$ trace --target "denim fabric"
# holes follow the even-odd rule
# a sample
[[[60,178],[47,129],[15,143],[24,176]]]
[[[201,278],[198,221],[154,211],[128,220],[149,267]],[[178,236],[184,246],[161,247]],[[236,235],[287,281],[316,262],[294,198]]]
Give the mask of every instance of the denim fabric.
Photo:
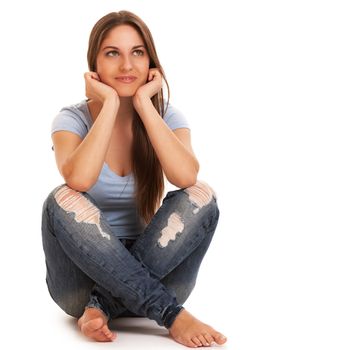
[[[42,222],[42,235],[47,271],[46,281],[51,297],[69,315],[79,317],[83,314],[85,307],[96,307],[102,310],[109,319],[121,316],[138,316],[147,317],[169,328],[182,308],[183,304],[193,290],[200,265],[212,239],[219,217],[219,212],[215,194],[208,185],[203,186],[201,181],[196,184],[188,188],[168,192],[161,206],[144,231],[135,241],[121,240],[113,234],[106,219],[98,208],[93,198],[85,192],[76,192],[64,184],[57,187],[49,194],[43,205]]]

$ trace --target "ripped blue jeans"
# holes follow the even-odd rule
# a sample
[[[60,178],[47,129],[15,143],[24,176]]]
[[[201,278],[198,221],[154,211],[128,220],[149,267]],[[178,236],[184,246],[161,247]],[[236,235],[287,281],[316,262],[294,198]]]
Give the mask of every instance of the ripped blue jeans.
[[[198,181],[195,185],[187,188],[168,192],[160,207],[142,234],[134,241],[120,239],[113,235],[108,223],[92,197],[84,192],[77,192],[64,184],[57,187],[49,194],[43,205],[42,220],[42,236],[47,270],[46,281],[51,297],[67,314],[79,318],[87,307],[95,307],[101,309],[109,319],[133,315],[145,317],[154,320],[160,325],[170,328],[185,301],[193,290],[200,265],[212,239],[219,217],[219,211],[214,191],[204,182]]]

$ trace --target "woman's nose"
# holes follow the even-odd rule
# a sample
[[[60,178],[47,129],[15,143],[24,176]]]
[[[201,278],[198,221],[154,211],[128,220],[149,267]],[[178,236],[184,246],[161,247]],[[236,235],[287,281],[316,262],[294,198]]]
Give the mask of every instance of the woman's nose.
[[[128,71],[132,69],[132,64],[131,60],[127,57],[126,57],[122,60],[121,65],[121,69],[124,71]]]

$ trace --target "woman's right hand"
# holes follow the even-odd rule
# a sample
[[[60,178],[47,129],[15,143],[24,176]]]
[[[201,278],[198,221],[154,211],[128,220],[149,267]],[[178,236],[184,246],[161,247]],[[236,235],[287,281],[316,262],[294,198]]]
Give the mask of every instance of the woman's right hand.
[[[117,93],[113,88],[106,84],[102,82],[101,81],[98,74],[95,72],[90,72],[92,71],[84,73],[85,85],[86,97],[90,99],[97,100],[103,103],[108,98],[115,98],[119,101],[119,97]]]

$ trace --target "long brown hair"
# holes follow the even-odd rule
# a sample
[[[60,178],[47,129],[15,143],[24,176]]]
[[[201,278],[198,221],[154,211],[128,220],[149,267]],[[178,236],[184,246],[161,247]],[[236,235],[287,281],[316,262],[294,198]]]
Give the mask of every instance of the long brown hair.
[[[131,156],[132,160],[132,169],[135,179],[135,194],[138,211],[140,216],[144,219],[145,223],[149,223],[154,214],[160,205],[164,190],[164,177],[162,167],[151,143],[141,119],[137,116],[133,120],[132,126],[133,134],[132,152]],[[137,30],[143,40],[150,59],[150,64],[149,68],[159,68],[167,87],[169,101],[169,86],[162,67],[159,61],[153,39],[150,31],[144,22],[136,15],[128,11],[119,11],[110,13],[101,18],[94,26],[90,35],[87,56],[88,64],[90,71],[97,71],[96,60],[102,42],[112,28],[122,24],[130,25]],[[163,88],[151,99],[155,108],[163,119],[165,113],[164,104]]]

